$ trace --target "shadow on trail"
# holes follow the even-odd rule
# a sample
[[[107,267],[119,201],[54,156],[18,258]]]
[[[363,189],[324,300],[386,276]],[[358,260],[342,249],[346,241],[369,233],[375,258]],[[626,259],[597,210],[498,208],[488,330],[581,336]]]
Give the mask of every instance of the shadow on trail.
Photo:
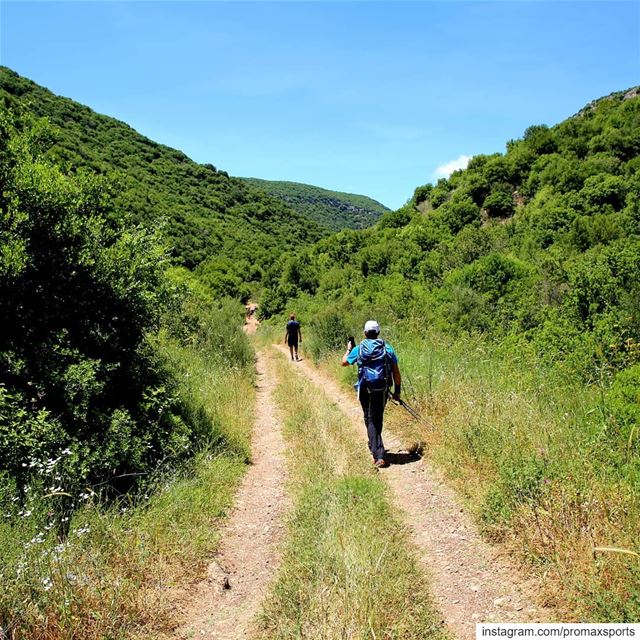
[[[421,446],[415,446],[407,451],[391,452],[385,452],[385,461],[390,465],[403,465],[418,462],[422,457],[423,451]]]

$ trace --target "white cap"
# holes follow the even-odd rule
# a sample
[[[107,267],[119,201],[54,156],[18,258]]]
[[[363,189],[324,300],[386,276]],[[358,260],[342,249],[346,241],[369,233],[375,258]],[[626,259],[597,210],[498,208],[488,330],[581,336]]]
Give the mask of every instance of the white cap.
[[[380,331],[380,327],[377,321],[374,320],[370,320],[365,323],[364,328],[364,333],[372,332],[379,333]]]

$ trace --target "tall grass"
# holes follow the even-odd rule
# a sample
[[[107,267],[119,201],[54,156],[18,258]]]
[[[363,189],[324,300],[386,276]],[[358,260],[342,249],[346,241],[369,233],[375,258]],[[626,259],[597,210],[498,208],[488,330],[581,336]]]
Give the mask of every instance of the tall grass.
[[[295,502],[282,564],[273,591],[267,599],[262,616],[261,638],[308,638],[329,640],[367,638],[443,638],[443,632],[434,618],[427,586],[416,566],[409,546],[407,533],[389,504],[385,485],[372,467],[363,447],[357,444],[343,414],[307,382],[300,379],[281,360],[278,364],[279,385],[275,396],[285,416],[285,437],[290,445],[291,485]]]
[[[631,436],[621,433],[621,411],[617,395],[611,392],[606,374],[599,382],[588,386],[561,363],[554,366],[541,362],[525,343],[490,343],[479,337],[460,337],[454,340],[442,336],[421,334],[405,325],[392,325],[385,335],[399,355],[406,399],[422,412],[432,429],[413,420],[397,408],[389,407],[387,424],[410,441],[423,440],[428,454],[448,476],[475,515],[487,536],[506,542],[514,552],[533,565],[545,582],[548,600],[563,610],[567,618],[595,621],[637,621],[640,617],[640,559],[632,554],[598,550],[604,546],[640,553],[640,461]],[[324,364],[347,385],[354,373],[339,370],[336,352]]]
[[[254,390],[251,366],[231,366],[229,362],[208,352],[163,336],[158,347],[176,368],[185,420],[198,420],[203,438],[198,455],[180,469],[161,470],[137,493],[104,505],[97,487],[87,489],[79,496],[48,495],[45,484],[42,491],[33,487],[23,506],[0,518],[0,637],[51,640],[80,637],[84,640],[157,637],[179,623],[174,608],[186,584],[203,575],[206,562],[217,546],[216,528],[231,505],[234,491],[249,459]],[[55,505],[61,499],[73,505],[62,528],[55,520]],[[61,487],[53,494],[64,494],[64,478],[57,479]],[[54,460],[49,473],[56,474]]]

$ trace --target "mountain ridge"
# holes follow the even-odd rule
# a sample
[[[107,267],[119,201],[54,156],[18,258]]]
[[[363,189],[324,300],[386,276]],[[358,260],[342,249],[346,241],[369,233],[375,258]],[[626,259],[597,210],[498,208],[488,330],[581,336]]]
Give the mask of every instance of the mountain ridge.
[[[336,191],[313,185],[291,181],[277,180],[268,180],[252,177],[242,177],[241,180],[263,190],[270,195],[280,199],[322,226],[334,231],[338,231],[345,228],[358,229],[366,228],[375,224],[380,217],[391,210],[381,203],[367,196],[351,193]]]
[[[47,134],[55,144],[44,153],[47,159],[67,172],[88,171],[109,177],[114,183],[115,201],[120,214],[148,226],[164,225],[164,233],[170,245],[174,262],[195,271],[214,292],[245,299],[273,265],[278,256],[327,235],[328,231],[300,214],[280,200],[272,197],[208,163],[199,165],[181,151],[156,142],[139,133],[125,122],[100,114],[72,99],[61,97],[6,67],[0,67],[0,98],[5,109],[25,117],[46,118],[51,126]]]

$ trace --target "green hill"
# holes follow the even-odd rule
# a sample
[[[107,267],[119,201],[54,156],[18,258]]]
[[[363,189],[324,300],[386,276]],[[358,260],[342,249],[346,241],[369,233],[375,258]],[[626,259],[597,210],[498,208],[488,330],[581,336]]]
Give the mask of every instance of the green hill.
[[[328,190],[306,184],[284,181],[271,181],[254,178],[241,178],[244,182],[259,188],[266,193],[281,200],[306,217],[316,222],[321,226],[334,231],[338,231],[345,228],[362,229],[373,225],[383,215],[390,210],[377,201],[365,196]]]
[[[245,182],[230,177],[210,164],[201,165],[192,161],[182,152],[149,140],[124,123],[100,114],[72,100],[58,96],[4,67],[0,67],[0,99],[4,107],[16,112],[29,112],[38,117],[46,117],[53,126],[54,144],[47,153],[47,158],[67,171],[87,170],[113,177],[116,183],[116,206],[121,214],[130,216],[135,221],[156,225],[162,222],[176,263],[197,271],[215,291],[234,296],[247,294],[247,283],[259,280],[279,254],[318,239],[326,232],[277,198],[270,197]]]
[[[547,351],[551,340],[559,350],[586,349],[581,358],[588,368],[603,348],[607,357],[621,365],[633,356],[624,345],[629,336],[639,339],[640,319],[640,98],[636,88],[597,100],[557,126],[531,125],[520,140],[508,141],[506,153],[474,156],[467,168],[437,182],[417,188],[411,201],[396,212],[386,214],[372,230],[343,231],[283,261],[279,284],[268,291],[262,311],[266,314],[283,309],[291,295],[311,294],[325,310],[329,301],[348,300],[348,308],[373,306],[396,317],[405,318],[417,314],[449,333],[468,331],[500,336],[516,333],[538,341]]]

